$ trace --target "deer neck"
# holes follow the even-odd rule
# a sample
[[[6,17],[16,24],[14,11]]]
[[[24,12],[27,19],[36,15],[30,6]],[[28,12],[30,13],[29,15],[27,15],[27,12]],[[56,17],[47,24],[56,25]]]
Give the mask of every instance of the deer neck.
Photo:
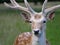
[[[46,45],[46,35],[44,30],[43,30],[40,36],[34,36],[36,35],[32,34],[32,45]]]
[[[46,45],[46,35],[44,30],[39,38],[39,42],[38,45]]]

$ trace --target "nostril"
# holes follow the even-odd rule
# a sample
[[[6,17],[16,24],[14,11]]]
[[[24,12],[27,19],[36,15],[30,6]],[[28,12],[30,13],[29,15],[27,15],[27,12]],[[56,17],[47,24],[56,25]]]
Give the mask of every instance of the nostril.
[[[39,34],[39,30],[33,32],[35,33],[33,34],[38,35]]]

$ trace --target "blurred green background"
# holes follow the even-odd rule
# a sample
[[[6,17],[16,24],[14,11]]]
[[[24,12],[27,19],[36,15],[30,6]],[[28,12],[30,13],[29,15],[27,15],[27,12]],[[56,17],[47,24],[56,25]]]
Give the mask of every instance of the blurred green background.
[[[23,32],[27,32],[30,31],[31,33],[31,29],[30,24],[24,22],[24,21],[20,15],[20,11],[18,10],[8,8],[3,5],[5,4],[0,4],[0,45],[13,45],[13,43],[16,37],[17,36],[21,33]],[[46,35],[48,40],[50,41],[51,45],[60,45],[60,9],[59,9],[55,11],[55,16],[54,20],[48,21],[47,24]],[[33,3],[30,3],[31,6],[35,11],[40,12],[41,11],[41,7],[42,5],[38,3],[38,5],[34,5]],[[47,7],[49,7],[60,4],[60,2],[49,2],[47,5]],[[24,3],[18,3],[23,6],[24,6]]]

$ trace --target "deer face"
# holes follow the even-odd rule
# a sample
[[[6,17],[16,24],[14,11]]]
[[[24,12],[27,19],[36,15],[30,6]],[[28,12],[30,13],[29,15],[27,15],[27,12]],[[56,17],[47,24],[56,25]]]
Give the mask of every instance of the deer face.
[[[30,18],[30,19],[32,31],[32,33],[36,35],[40,34],[45,27],[46,25],[46,20],[45,16],[44,16],[41,14],[36,14],[34,15]]]

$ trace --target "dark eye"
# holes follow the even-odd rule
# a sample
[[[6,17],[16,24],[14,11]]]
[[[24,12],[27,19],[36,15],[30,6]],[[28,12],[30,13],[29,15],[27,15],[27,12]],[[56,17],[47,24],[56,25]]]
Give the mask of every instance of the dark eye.
[[[24,22],[33,23],[31,21],[27,20]]]
[[[43,21],[43,23],[46,23],[46,21]]]
[[[32,23],[30,20],[29,23]]]

